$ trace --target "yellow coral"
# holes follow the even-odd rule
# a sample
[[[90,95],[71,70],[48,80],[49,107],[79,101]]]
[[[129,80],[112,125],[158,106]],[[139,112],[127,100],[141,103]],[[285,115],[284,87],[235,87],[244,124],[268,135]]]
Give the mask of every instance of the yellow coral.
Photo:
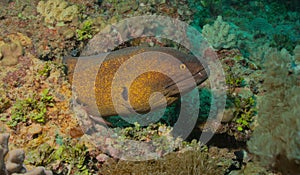
[[[45,17],[45,22],[51,24],[55,22],[64,22],[71,21],[77,16],[78,16],[79,11],[77,6],[75,5],[69,6],[67,2],[66,1],[54,0],[48,0],[47,2],[41,1],[38,3],[37,10],[40,13]]]
[[[17,32],[18,33],[12,33],[7,36],[11,41],[16,42],[20,42],[21,45],[25,47],[30,47],[32,46],[32,42],[30,38],[27,36],[21,33]]]
[[[18,57],[22,55],[23,53],[23,49],[20,43],[21,42],[15,41],[14,42],[8,43],[3,44],[0,48],[0,58],[2,58],[0,62],[2,66],[12,66],[17,64],[18,62]]]

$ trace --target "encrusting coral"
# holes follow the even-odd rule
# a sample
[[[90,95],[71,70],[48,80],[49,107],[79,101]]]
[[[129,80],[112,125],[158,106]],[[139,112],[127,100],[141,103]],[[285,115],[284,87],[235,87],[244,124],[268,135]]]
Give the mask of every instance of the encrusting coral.
[[[51,24],[55,22],[65,22],[72,21],[79,13],[78,7],[75,5],[71,5],[70,7],[66,1],[54,0],[48,0],[47,2],[41,1],[38,3],[37,10],[40,13],[45,17],[45,22]]]
[[[52,171],[47,171],[42,167],[38,167],[28,172],[23,164],[25,158],[25,154],[23,150],[22,149],[18,149],[11,151],[10,152],[8,146],[9,134],[5,133],[6,134],[0,134],[0,174],[3,175],[52,175]],[[4,159],[4,158],[8,153],[8,157],[6,163]]]
[[[16,41],[14,41],[10,43],[5,43],[2,45],[0,45],[0,63],[5,66],[12,66],[17,64],[18,62],[18,57],[22,55],[23,53],[23,49],[20,43]]]

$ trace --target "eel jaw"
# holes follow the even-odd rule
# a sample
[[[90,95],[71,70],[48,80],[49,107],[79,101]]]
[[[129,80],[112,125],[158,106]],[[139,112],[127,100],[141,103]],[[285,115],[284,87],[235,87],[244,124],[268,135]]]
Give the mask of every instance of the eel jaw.
[[[165,91],[164,95],[168,97],[175,97],[181,94],[181,95],[186,93],[190,91],[195,88],[202,83],[208,78],[207,71],[206,73],[205,69],[203,69],[198,72],[192,75],[192,77],[189,77],[185,79],[180,80],[176,82],[173,82],[165,86],[164,93]],[[181,91],[178,90],[180,89]]]

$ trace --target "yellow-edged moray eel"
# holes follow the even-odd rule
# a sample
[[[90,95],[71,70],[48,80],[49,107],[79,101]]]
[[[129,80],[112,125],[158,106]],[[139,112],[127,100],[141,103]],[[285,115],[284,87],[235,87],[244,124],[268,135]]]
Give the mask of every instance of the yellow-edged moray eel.
[[[180,96],[180,92],[185,93],[191,90],[203,82],[208,78],[207,65],[203,64],[194,56],[179,51],[172,48],[164,47],[130,47],[111,52],[105,55],[88,56],[83,58],[78,61],[78,57],[65,57],[63,61],[67,66],[68,70],[68,76],[70,83],[74,84],[77,97],[77,101],[87,107],[88,113],[95,117],[100,113],[103,118],[116,115],[127,115],[135,112],[140,113],[146,113],[155,108],[163,107],[169,105],[178,100]],[[150,71],[145,72],[138,76],[131,82],[132,77],[129,75],[138,72],[142,69],[146,69],[150,67]],[[116,73],[127,60],[131,61],[130,66],[124,69],[126,71]],[[158,94],[154,92],[160,92],[157,98],[153,98],[153,93]],[[113,86],[113,80],[117,81],[117,86]],[[177,59],[167,59],[171,56]],[[98,61],[103,61],[100,67]],[[132,57],[139,58],[130,60]],[[120,78],[114,79],[115,75]],[[114,106],[113,97],[116,101]],[[77,65],[78,69],[76,66],[77,63],[82,65]],[[161,69],[162,72],[156,71]],[[132,109],[128,106],[131,105]]]

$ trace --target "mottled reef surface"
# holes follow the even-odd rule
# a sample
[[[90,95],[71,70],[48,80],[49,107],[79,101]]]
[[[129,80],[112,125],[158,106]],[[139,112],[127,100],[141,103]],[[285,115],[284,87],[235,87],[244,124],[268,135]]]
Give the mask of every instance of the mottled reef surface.
[[[166,1],[144,0],[134,2],[107,0],[99,1],[77,0],[62,1],[56,0],[38,1],[0,0],[0,133],[9,133],[9,150],[22,149],[26,152],[24,163],[29,170],[37,166],[43,166],[56,174],[196,174],[246,174],[266,174],[270,175],[291,174],[299,174],[300,150],[300,121],[299,117],[300,85],[300,21],[299,2],[291,0],[284,3],[280,1],[240,1],[182,0]],[[196,126],[186,140],[172,138],[171,131],[178,117],[180,103],[176,103],[168,107],[158,122],[143,127],[138,123],[128,124],[118,116],[108,118],[115,132],[114,139],[96,135],[84,135],[83,130],[91,129],[106,130],[101,124],[91,124],[85,106],[77,103],[72,93],[72,86],[69,82],[66,67],[62,62],[64,56],[78,56],[83,53],[97,53],[105,51],[98,48],[108,43],[98,31],[114,36],[120,34],[108,25],[129,17],[154,14],[171,17],[185,22],[201,32],[212,52],[216,55],[222,66],[226,80],[226,107],[223,115],[219,114],[217,109],[212,109],[212,92],[208,80],[199,87],[200,108]],[[144,161],[128,161],[119,159],[121,150],[132,151],[138,149],[125,143],[127,139],[145,142],[153,142],[156,147],[146,148],[154,152],[156,158]],[[141,37],[122,43],[115,50],[131,46],[162,47],[171,47],[187,54],[188,50],[178,43],[158,37]],[[198,141],[200,134],[216,131],[214,136],[205,146]],[[188,94],[182,100],[193,102],[196,94]],[[137,150],[133,156],[139,160],[143,150]],[[130,30],[129,36],[139,35],[140,30]],[[216,118],[208,118],[211,107]],[[173,29],[165,31],[165,34],[175,34]],[[97,146],[90,140],[97,140]],[[86,120],[78,120],[78,115]],[[216,123],[221,119],[221,126]],[[141,30],[147,30],[142,25]],[[145,116],[145,119],[155,116]]]

